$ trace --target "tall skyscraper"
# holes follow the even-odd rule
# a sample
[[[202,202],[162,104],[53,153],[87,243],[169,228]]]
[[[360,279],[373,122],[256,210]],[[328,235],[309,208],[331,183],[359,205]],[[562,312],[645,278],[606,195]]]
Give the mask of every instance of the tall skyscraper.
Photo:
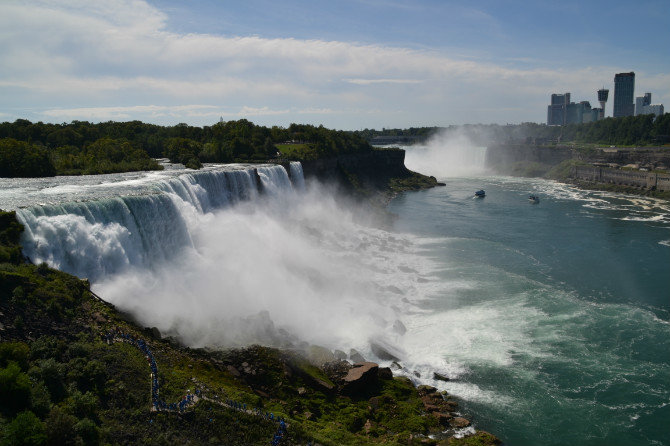
[[[551,94],[551,103],[548,107],[547,125],[566,125],[566,119],[567,107],[570,103],[570,93],[563,94]]]
[[[614,82],[614,94],[613,117],[617,118],[618,117],[633,116],[635,107],[634,100],[634,91],[635,75],[634,71],[629,73],[619,73],[615,75]]]

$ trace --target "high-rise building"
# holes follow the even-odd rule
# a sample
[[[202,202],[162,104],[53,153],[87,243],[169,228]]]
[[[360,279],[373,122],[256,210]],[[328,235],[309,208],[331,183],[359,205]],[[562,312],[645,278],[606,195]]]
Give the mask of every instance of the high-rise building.
[[[547,125],[555,125],[578,124],[593,122],[599,119],[602,110],[598,108],[591,108],[590,101],[582,101],[578,103],[570,102],[571,93],[563,94],[551,94],[551,103],[548,107],[547,121]]]
[[[633,116],[635,111],[633,99],[634,97],[634,91],[635,75],[634,71],[629,73],[619,73],[615,75],[614,82],[614,94],[613,117],[617,118],[618,117]]]
[[[570,93],[563,94],[551,94],[551,103],[548,107],[547,125],[566,125],[566,120],[567,108],[570,103]]]
[[[602,89],[598,90],[597,95],[598,93],[598,102],[599,100],[601,106],[599,115],[598,119],[604,119],[605,113],[605,109],[606,103],[608,99],[609,90],[603,87]]]
[[[596,108],[592,108],[589,101],[582,101],[578,103],[571,103],[567,105],[565,124],[579,124],[593,122],[598,120],[600,109]]]
[[[635,110],[635,116],[640,115],[653,114],[657,116],[664,114],[664,106],[661,104],[651,105],[651,93],[645,93],[645,95],[641,97],[636,97]]]

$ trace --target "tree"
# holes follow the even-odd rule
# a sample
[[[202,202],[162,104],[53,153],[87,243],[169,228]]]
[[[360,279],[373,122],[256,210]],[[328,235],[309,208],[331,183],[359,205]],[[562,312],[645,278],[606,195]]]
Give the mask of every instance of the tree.
[[[5,427],[1,445],[4,446],[36,446],[44,444],[47,438],[45,432],[45,426],[32,411],[26,411],[19,414]]]
[[[22,372],[18,364],[14,361],[10,361],[6,368],[0,369],[0,412],[8,415],[12,415],[20,411],[30,407],[31,393],[31,384],[30,380],[26,374]]]
[[[49,156],[48,152],[44,148],[24,141],[20,141],[10,138],[5,138],[0,140],[0,177],[38,177],[55,175],[55,168]]]
[[[202,165],[198,156],[202,147],[202,145],[198,142],[190,139],[178,137],[174,137],[169,139],[168,138],[164,151],[164,155],[172,161],[170,162],[183,164],[190,168],[199,169]]]

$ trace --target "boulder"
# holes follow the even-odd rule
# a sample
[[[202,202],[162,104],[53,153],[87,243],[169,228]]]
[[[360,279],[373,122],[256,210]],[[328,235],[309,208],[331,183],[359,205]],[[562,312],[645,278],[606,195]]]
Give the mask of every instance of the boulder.
[[[349,394],[358,393],[375,384],[378,379],[378,364],[371,362],[356,363],[354,365],[343,379],[342,392]]]
[[[435,380],[446,381],[450,381],[450,379],[445,375],[435,372],[433,373],[433,377]]]
[[[378,378],[381,379],[385,380],[389,380],[393,379],[393,373],[391,369],[392,368],[384,367],[383,368],[379,368],[378,373]]]
[[[345,352],[340,350],[334,350],[333,354],[337,360],[346,360],[347,358],[347,356]]]
[[[321,367],[324,363],[335,361],[336,359],[335,355],[328,349],[324,347],[315,345],[311,345],[308,349],[307,354],[308,360],[317,367]]]
[[[330,362],[324,364],[321,368],[328,378],[334,382],[341,382],[347,374],[351,368],[351,364],[347,361],[343,360],[336,361]]]
[[[437,419],[440,424],[440,425],[445,426],[450,425],[450,421],[453,417],[449,413],[439,412],[433,412],[432,415],[433,416]]]
[[[450,426],[454,428],[463,428],[467,427],[471,424],[470,421],[462,417],[458,417],[451,419],[449,422]]]
[[[424,409],[428,412],[439,412],[442,408],[441,406],[433,404],[424,404]]]
[[[160,330],[156,327],[151,327],[150,330],[151,336],[155,339],[161,340],[161,334]]]
[[[349,359],[355,363],[361,363],[366,362],[366,359],[356,350],[352,348],[350,351],[349,355]]]
[[[373,354],[382,360],[397,361],[401,360],[391,351],[392,347],[383,345],[379,342],[372,341],[370,344]]]
[[[418,386],[417,390],[421,396],[433,394],[437,392],[437,390],[435,387],[427,385],[421,385],[419,386]]]

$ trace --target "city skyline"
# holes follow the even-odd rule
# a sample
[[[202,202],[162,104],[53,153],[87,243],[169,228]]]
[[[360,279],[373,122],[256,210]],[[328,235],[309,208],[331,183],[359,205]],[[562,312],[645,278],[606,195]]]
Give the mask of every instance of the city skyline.
[[[19,118],[48,122],[134,120],[164,124],[208,125],[220,120],[247,119],[262,125],[287,125],[294,121],[344,129],[448,125],[452,124],[542,122],[548,93],[571,91],[574,97],[597,103],[596,89],[604,86],[613,92],[613,73],[636,71],[636,92],[654,92],[655,103],[670,103],[670,64],[665,43],[670,39],[670,22],[664,1],[642,1],[631,14],[629,2],[569,2],[553,5],[519,1],[466,3],[423,0],[409,4],[390,0],[344,0],[338,3],[252,0],[242,3],[200,0],[187,3],[176,1],[111,0],[106,2],[36,0],[31,2],[11,0],[0,3],[0,56],[4,62],[0,70],[0,122]],[[620,39],[620,29],[635,18],[646,25],[628,39]]]

